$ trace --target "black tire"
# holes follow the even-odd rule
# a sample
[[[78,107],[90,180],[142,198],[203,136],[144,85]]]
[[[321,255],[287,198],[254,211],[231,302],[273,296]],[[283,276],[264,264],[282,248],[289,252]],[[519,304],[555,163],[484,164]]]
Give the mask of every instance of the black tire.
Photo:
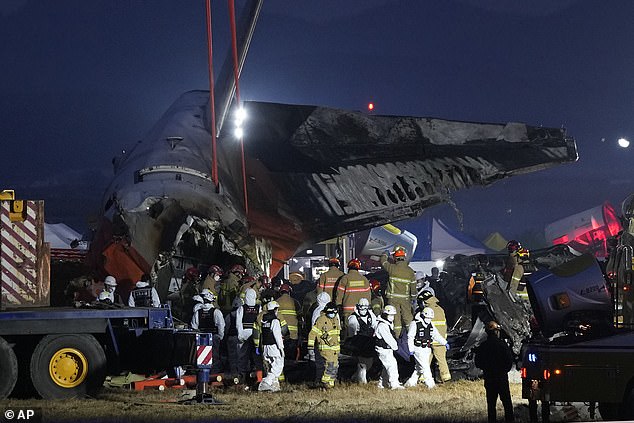
[[[106,375],[106,358],[103,348],[92,335],[82,334],[78,335],[48,335],[42,338],[34,350],[31,357],[30,370],[31,378],[34,388],[43,399],[59,399],[90,396],[96,395],[101,389]]]
[[[599,403],[598,407],[601,417],[604,421],[608,421],[619,420],[620,410],[620,404],[616,403],[605,403],[601,402],[603,403]]]
[[[0,400],[4,399],[10,395],[13,390],[18,378],[18,361],[12,347],[4,339],[0,337]]]

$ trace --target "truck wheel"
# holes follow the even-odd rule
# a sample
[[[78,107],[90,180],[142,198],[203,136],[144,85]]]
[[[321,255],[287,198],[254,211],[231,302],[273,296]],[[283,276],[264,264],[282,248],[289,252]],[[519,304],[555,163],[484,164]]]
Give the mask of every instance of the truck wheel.
[[[102,347],[92,335],[81,334],[77,335],[47,335],[38,343],[31,357],[30,370],[31,378],[36,391],[45,399],[59,399],[77,397],[97,394],[102,387],[106,374],[106,358]]]
[[[604,421],[608,421],[619,420],[620,410],[620,404],[616,403],[605,403],[601,402],[603,403],[599,403],[598,407],[601,417]]]
[[[0,376],[0,400],[1,400],[9,396],[13,390],[18,377],[18,364],[17,359],[12,347],[2,338],[0,336]]]

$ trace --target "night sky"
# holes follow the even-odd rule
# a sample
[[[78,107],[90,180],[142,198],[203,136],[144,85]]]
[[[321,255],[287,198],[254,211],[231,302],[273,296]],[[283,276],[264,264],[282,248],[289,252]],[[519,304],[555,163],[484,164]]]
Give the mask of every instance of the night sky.
[[[634,138],[634,3],[630,0],[533,0],[351,1],[331,0],[299,1],[265,0],[240,84],[243,99],[328,106],[363,111],[370,100],[376,104],[376,114],[424,116],[480,122],[519,121],[534,125],[563,127],[578,140],[579,162],[456,193],[453,198],[464,215],[464,230],[482,238],[495,229],[507,237],[516,237],[531,230],[542,230],[546,223],[609,201],[617,205],[633,190],[633,151],[616,146],[618,137]],[[1,186],[18,190],[18,196],[47,199],[47,221],[63,221],[79,228],[98,213],[97,207],[111,172],[111,158],[143,137],[177,97],[187,90],[208,89],[204,1],[122,1],[26,1],[4,0],[0,3],[0,49],[2,60],[0,84],[0,133],[2,137]],[[217,70],[223,61],[229,35],[226,1],[213,3]],[[456,224],[452,208],[441,206],[428,211]]]

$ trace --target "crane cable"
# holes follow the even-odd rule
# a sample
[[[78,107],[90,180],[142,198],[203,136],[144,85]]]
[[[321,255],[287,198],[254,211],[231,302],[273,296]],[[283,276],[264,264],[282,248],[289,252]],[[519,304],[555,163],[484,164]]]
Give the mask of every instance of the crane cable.
[[[239,77],[238,55],[237,44],[237,37],[235,17],[235,0],[228,0],[228,4],[232,41],[233,63],[234,72],[236,103],[239,108],[241,105],[240,100]],[[241,153],[242,175],[243,183],[244,203],[245,213],[248,214],[248,201],[246,177],[246,171],[244,149],[244,144],[243,135],[240,138]]]
[[[219,186],[217,164],[217,147],[216,143],[217,139],[216,128],[215,103],[214,92],[214,77],[213,66],[212,33],[211,10],[211,0],[206,0],[206,21],[207,37],[209,77],[210,97],[211,128],[212,144],[212,158],[211,177],[217,191]]]

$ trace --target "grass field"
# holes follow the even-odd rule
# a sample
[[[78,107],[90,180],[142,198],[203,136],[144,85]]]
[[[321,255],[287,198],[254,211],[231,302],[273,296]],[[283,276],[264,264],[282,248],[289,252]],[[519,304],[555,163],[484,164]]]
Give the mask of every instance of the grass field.
[[[394,391],[377,388],[375,383],[365,385],[341,384],[328,391],[312,389],[305,385],[287,385],[278,393],[262,393],[247,391],[238,387],[213,391],[215,397],[225,403],[217,406],[196,405],[186,406],[177,403],[183,392],[178,390],[136,392],[122,389],[107,388],[97,399],[50,401],[30,399],[12,399],[0,401],[1,410],[21,407],[40,408],[44,421],[118,421],[127,422],[148,421],[152,422],[185,421],[268,421],[285,422],[308,421],[335,421],[358,422],[373,421],[486,422],[486,405],[482,381],[470,381],[462,380],[439,385],[436,389],[428,390],[423,386],[411,389]],[[518,422],[528,420],[526,400],[521,399],[521,385],[512,383],[511,391],[515,407],[515,415]],[[503,418],[501,404],[498,404],[498,418]]]

